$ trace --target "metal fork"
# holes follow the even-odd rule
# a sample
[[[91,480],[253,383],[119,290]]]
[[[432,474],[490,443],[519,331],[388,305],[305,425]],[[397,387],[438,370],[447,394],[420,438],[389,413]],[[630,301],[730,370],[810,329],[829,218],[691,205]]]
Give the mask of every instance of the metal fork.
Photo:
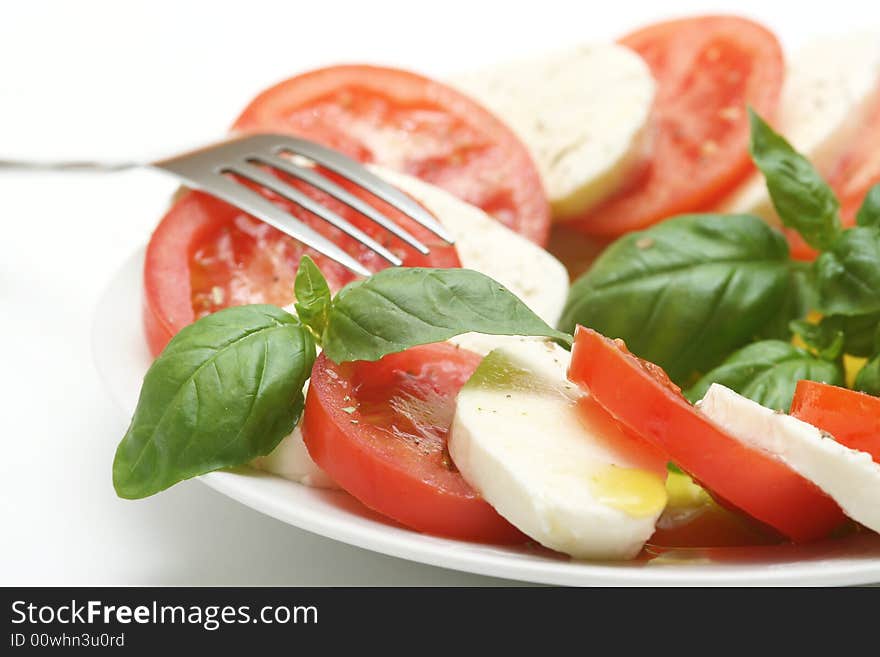
[[[261,134],[236,138],[166,159],[148,163],[125,162],[116,164],[95,162],[33,162],[14,160],[0,160],[0,169],[21,169],[63,171],[119,171],[140,168],[151,168],[171,174],[192,188],[203,191],[237,207],[312,248],[357,274],[366,276],[372,273],[337,245],[253,189],[232,178],[232,174],[273,192],[331,224],[395,266],[402,265],[401,259],[368,235],[331,210],[267,170],[282,172],[326,193],[379,225],[421,253],[428,254],[429,248],[410,233],[366,202],[347,191],[307,164],[299,164],[284,155],[298,156],[339,175],[402,212],[445,242],[453,244],[452,236],[420,205],[354,160],[336,151],[307,140],[278,135]]]

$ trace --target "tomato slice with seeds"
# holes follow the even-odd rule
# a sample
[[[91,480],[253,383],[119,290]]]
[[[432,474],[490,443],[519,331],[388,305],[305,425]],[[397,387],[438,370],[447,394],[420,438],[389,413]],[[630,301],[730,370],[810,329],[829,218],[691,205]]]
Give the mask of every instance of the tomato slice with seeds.
[[[609,339],[592,330],[579,326],[576,331],[569,378],[586,389],[612,416],[645,440],[665,450],[671,459],[726,506],[733,507],[770,526],[792,540],[804,542],[825,537],[846,520],[837,504],[817,487],[780,461],[763,452],[742,444],[692,406],[658,366],[644,361],[629,353],[622,342]]]
[[[308,138],[343,152],[363,162],[374,162],[425,180],[482,209],[512,229],[541,245],[546,244],[550,223],[550,209],[536,167],[524,145],[505,124],[468,97],[437,81],[404,70],[366,65],[345,65],[319,69],[290,78],[259,94],[233,125],[238,132],[272,132]]]
[[[620,43],[633,49],[645,59],[657,81],[657,90],[652,118],[653,149],[644,173],[616,195],[567,224],[591,235],[616,236],[646,227],[673,215],[709,209],[753,170],[748,151],[749,129],[746,109],[749,104],[762,116],[772,116],[777,106],[784,75],[784,61],[781,47],[774,35],[765,28],[749,20],[731,16],[707,16],[657,23],[622,38]]]
[[[316,261],[334,291],[355,278],[353,273],[274,228],[211,196],[200,192],[186,192],[173,206],[158,225],[147,247],[144,271],[144,323],[148,344],[153,354],[157,356],[175,333],[200,317],[225,307],[253,303],[269,303],[282,306],[293,302],[293,282],[300,257],[306,253]],[[349,207],[319,191],[289,177],[285,180],[375,238],[402,259],[406,266],[461,267],[455,248],[444,243],[410,219],[387,204],[328,172],[322,172],[349,191],[372,205],[413,234],[431,249],[429,256],[422,255]],[[299,207],[267,192],[267,197],[302,221],[328,237],[374,272],[389,265],[386,261],[338,230]]]
[[[791,415],[811,424],[829,433],[839,442],[853,449],[869,453],[876,462],[880,463],[880,398],[868,394],[818,382],[803,380],[798,382],[792,404]]]
[[[337,365],[322,354],[317,360],[312,373],[303,422],[303,437],[311,457],[336,483],[368,507],[417,531],[467,540],[497,543],[523,542],[525,537],[505,520],[466,483],[451,461],[447,448],[447,436],[452,423],[456,395],[481,361],[480,355],[444,342],[409,349],[374,362],[356,362]]]

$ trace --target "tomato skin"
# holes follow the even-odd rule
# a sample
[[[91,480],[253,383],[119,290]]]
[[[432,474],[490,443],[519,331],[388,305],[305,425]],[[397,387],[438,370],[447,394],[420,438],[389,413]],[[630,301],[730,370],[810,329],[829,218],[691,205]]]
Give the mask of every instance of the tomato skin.
[[[454,396],[480,362],[481,356],[446,343],[440,343],[413,348],[372,363],[360,362],[337,365],[321,354],[315,363],[307,397],[303,422],[303,437],[311,457],[344,489],[366,506],[415,530],[441,536],[490,543],[520,543],[527,539],[504,519],[467,484],[448,459],[443,435],[441,445],[428,437],[423,450],[400,437],[398,426],[399,416],[387,417],[393,432],[371,420],[370,406],[385,414],[394,405],[382,396],[388,389],[411,377],[434,383],[439,393],[454,403]]]
[[[191,192],[183,195],[156,228],[147,247],[144,266],[144,291],[143,318],[146,337],[151,353],[155,356],[159,354],[173,335],[196,319],[191,300],[191,289],[189,264],[191,253],[197,243],[212,230],[230,220],[235,211],[232,207],[210,196],[197,192]],[[173,220],[175,216],[185,217],[185,220]]]
[[[731,16],[704,16],[657,23],[621,38],[620,43],[633,49],[645,59],[658,83],[652,118],[653,149],[645,173],[628,187],[583,215],[565,224],[591,235],[613,237],[649,226],[670,216],[709,209],[754,170],[748,152],[749,129],[746,108],[748,104],[763,116],[772,116],[777,106],[785,71],[783,53],[775,36],[765,28],[747,19]]]
[[[230,305],[269,303],[282,306],[293,301],[293,287],[296,269],[301,255],[310,254],[322,272],[334,292],[356,277],[342,266],[232,206],[205,193],[192,191],[182,194],[159,223],[147,247],[144,271],[144,326],[150,351],[156,356],[177,331],[204,315]],[[442,243],[425,229],[387,204],[339,178],[335,181],[408,230],[432,250],[426,257],[391,236],[386,231],[341,203],[289,177],[288,182],[375,238],[400,257],[406,266],[461,267],[455,247]],[[377,271],[389,265],[379,256],[294,204],[267,194],[278,205],[343,248],[371,271]],[[214,287],[222,298],[221,302],[210,301]]]
[[[839,442],[849,448],[869,453],[876,462],[880,463],[880,398],[864,393],[832,385],[803,380],[798,382],[791,408],[791,415],[811,424],[829,433]]]
[[[537,170],[526,148],[504,123],[471,99],[444,84],[404,70],[366,65],[339,65],[310,71],[279,83],[258,95],[244,110],[232,128],[240,133],[273,132],[309,138],[341,151],[360,161],[377,163],[423,179],[482,209],[509,227],[542,246],[546,243],[550,225],[550,208]]]
[[[656,365],[647,364],[626,351],[625,346],[578,325],[576,331],[569,379],[586,388],[609,413],[634,432],[667,452],[672,460],[721,501],[774,528],[792,540],[802,542],[823,538],[846,520],[837,504],[817,487],[779,461],[763,453],[744,446],[694,408]]]

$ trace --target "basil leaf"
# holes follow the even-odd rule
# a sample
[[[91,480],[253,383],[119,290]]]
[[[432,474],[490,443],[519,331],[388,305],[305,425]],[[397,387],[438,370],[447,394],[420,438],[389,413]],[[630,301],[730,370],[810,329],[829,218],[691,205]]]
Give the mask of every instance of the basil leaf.
[[[442,341],[465,332],[474,332],[498,335],[525,335],[550,337],[571,344],[572,337],[550,327],[513,294],[491,278],[470,269],[388,268],[368,278],[350,283],[337,294],[329,314],[329,319],[323,338],[324,353],[336,363],[357,360],[376,360],[388,354],[402,351],[413,346]]]
[[[787,340],[792,336],[791,320],[805,317],[817,305],[815,288],[812,279],[812,263],[797,261],[790,261],[788,291],[782,301],[778,310],[767,324],[760,328],[755,337],[759,339],[783,339]]]
[[[843,333],[843,353],[861,357],[868,357],[874,354],[880,348],[876,342],[880,328],[880,313],[871,313],[871,314],[847,316],[841,315],[831,315],[822,318],[817,329],[827,336],[833,336],[834,333],[839,332]],[[814,346],[804,334],[797,331],[810,346]]]
[[[720,383],[769,408],[786,412],[790,409],[797,382],[804,379],[839,385],[843,384],[843,373],[840,364],[814,358],[807,352],[783,341],[767,340],[748,345],[733,354],[720,365],[705,375],[692,387],[685,392],[685,396],[694,403],[702,398],[712,383]]]
[[[818,323],[812,323],[805,320],[797,320],[790,322],[791,330],[798,335],[815,355],[824,360],[835,360],[844,352],[845,337],[842,320],[838,315],[833,318],[826,318]]]
[[[772,325],[787,338],[789,321],[795,317],[789,302],[795,282],[785,238],[756,216],[726,215],[683,215],[662,222],[646,230],[626,235],[615,242],[598,258],[590,270],[573,284],[559,328],[570,333],[579,322],[612,338],[623,338],[633,353],[659,365],[680,385],[695,371],[707,371],[735,349],[748,343]]]
[[[856,377],[854,384],[854,389],[863,392],[880,397],[880,353],[865,364]]]
[[[301,413],[304,401],[302,391],[316,354],[313,339],[296,318],[274,306],[256,305],[228,308],[205,317],[178,332],[147,372],[133,419],[117,449],[113,465],[113,483],[119,497],[140,498],[152,495],[182,480],[225,467],[243,464],[258,456],[268,454],[294,426]]]
[[[815,280],[818,296],[817,309],[824,314],[859,315],[880,312],[880,228],[857,227],[845,231],[829,250],[821,254],[814,264]]]
[[[849,316],[830,316],[827,320],[840,319],[845,337],[844,353],[860,357],[868,357],[880,350],[880,313],[870,313],[872,314]]]
[[[754,162],[764,175],[768,191],[777,213],[784,224],[798,231],[809,245],[820,250],[830,247],[841,231],[839,215],[839,202],[831,189],[808,160],[794,150],[790,144],[753,111],[749,109],[751,131],[750,152]]]
[[[864,227],[876,227],[880,228],[880,182],[872,186],[866,195],[858,212],[856,218],[856,225]]]
[[[300,261],[294,284],[295,306],[299,318],[316,337],[321,337],[326,327],[331,303],[331,293],[326,280],[317,266],[308,255],[304,255]]]

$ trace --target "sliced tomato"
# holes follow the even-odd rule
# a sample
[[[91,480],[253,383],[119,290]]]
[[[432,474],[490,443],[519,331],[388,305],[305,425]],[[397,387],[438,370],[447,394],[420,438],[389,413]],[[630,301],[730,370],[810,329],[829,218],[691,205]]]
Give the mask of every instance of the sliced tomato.
[[[337,365],[321,354],[313,367],[303,422],[303,436],[310,455],[341,487],[370,508],[413,529],[437,535],[484,542],[505,543],[524,541],[524,536],[498,514],[465,481],[452,462],[447,449],[447,436],[453,419],[455,397],[482,359],[478,354],[444,343],[416,347],[373,362],[357,362]]]
[[[616,236],[646,227],[672,215],[709,209],[753,170],[748,151],[749,129],[746,109],[749,104],[763,116],[771,116],[776,109],[784,76],[784,60],[780,45],[772,33],[757,23],[733,16],[708,16],[657,23],[624,37],[620,43],[633,49],[645,59],[658,83],[652,117],[653,150],[644,173],[619,193],[569,223],[585,233],[603,236]]]
[[[158,225],[147,247],[144,271],[144,325],[149,347],[156,356],[177,331],[202,316],[228,306],[254,303],[289,304],[293,299],[293,281],[300,257],[306,253],[316,261],[333,289],[338,289],[355,277],[351,272],[272,227],[209,195],[189,191],[179,198]],[[334,180],[400,224],[430,247],[430,256],[422,255],[343,204],[301,183],[287,178],[288,182],[374,237],[403,259],[407,266],[458,267],[460,263],[454,248],[441,242],[426,230],[388,205],[340,179]],[[338,230],[293,204],[268,194],[273,201],[341,246],[372,271],[387,267],[387,262]]]
[[[592,330],[579,326],[576,331],[569,378],[586,389],[609,413],[634,432],[667,452],[672,460],[721,501],[774,528],[793,541],[808,541],[824,537],[846,520],[838,505],[813,484],[768,454],[745,446],[693,407],[658,366],[645,362],[629,353],[622,342],[608,339]]]
[[[281,82],[257,96],[236,121],[234,129],[240,132],[274,132],[309,138],[339,150],[363,162],[375,162],[426,180],[481,208],[512,229],[542,245],[546,242],[550,223],[550,209],[536,168],[525,147],[508,127],[475,102],[450,87],[417,74],[390,68],[360,65],[347,65],[318,69]]]
[[[876,462],[880,463],[880,398],[863,393],[836,386],[817,382],[803,380],[798,382],[790,414],[829,433],[839,442],[853,449],[869,453]]]

